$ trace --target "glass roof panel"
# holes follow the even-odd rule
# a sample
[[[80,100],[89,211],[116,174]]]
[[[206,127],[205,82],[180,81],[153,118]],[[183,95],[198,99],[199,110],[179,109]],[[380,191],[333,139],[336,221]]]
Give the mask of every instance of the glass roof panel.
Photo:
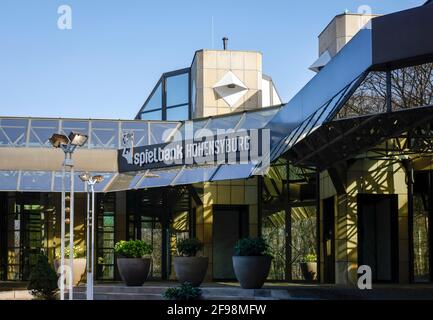
[[[116,173],[110,172],[92,172],[92,175],[102,175],[104,179],[99,183],[95,184],[95,188],[94,186],[95,192],[103,192],[105,188],[110,182],[115,174]]]
[[[181,169],[182,168],[175,168],[177,169],[165,170],[157,170],[151,171],[151,174],[156,176],[154,177],[144,177],[141,181],[137,188],[157,187],[162,186],[168,186],[173,180]]]
[[[12,191],[17,190],[17,184],[19,173],[19,171],[0,171],[0,191]]]
[[[205,127],[208,122],[208,119],[199,119],[201,120],[193,121],[188,121],[184,122],[180,128],[179,128],[174,136],[173,142],[174,141],[179,141],[185,138],[185,139],[189,140],[193,138],[197,132],[198,132]]]
[[[210,129],[216,133],[217,130],[226,130],[235,128],[241,118],[243,114],[244,113],[238,113],[240,114],[236,114],[228,116],[213,118],[212,117],[209,123],[206,127],[206,129]]]
[[[233,179],[240,179],[249,177],[254,167],[254,164],[249,163],[247,164],[237,164],[229,165],[231,164],[221,165],[220,167],[213,178],[212,177],[212,181],[224,180]]]
[[[2,118],[0,121],[0,146],[21,147],[25,147],[26,143],[27,128],[29,120],[27,119]]]
[[[176,180],[171,183],[174,185],[181,185],[195,183],[200,182],[204,182],[209,181],[212,176],[218,167],[216,166],[201,166],[203,167],[198,167],[186,168],[180,173]]]
[[[239,129],[254,129],[263,128],[268,122],[280,109],[281,108],[271,108],[268,110],[265,109],[263,110],[252,112],[246,112],[245,116],[241,121],[240,126],[239,124]]]
[[[20,184],[18,187],[19,190],[26,191],[51,191],[52,177],[52,171],[22,171],[21,174]]]
[[[150,145],[155,144],[164,143],[168,137],[172,134],[174,129],[181,123],[179,122],[149,122],[150,128]]]
[[[302,122],[349,84],[365,72],[372,65],[371,30],[364,29],[357,33],[347,45],[315,76],[285,105],[281,109],[270,121],[267,126],[273,131],[271,143],[272,147],[280,141]]]
[[[117,174],[113,181],[108,187],[105,191],[106,192],[110,192],[126,190],[132,189],[134,188],[138,178],[141,177],[142,173],[137,174],[133,172],[129,173],[121,173]],[[130,182],[133,181],[133,183]]]
[[[84,192],[85,190],[85,184],[84,182],[80,180],[79,175],[83,172],[75,172],[74,175],[74,192]],[[57,192],[61,192],[62,190],[62,172],[57,170],[54,174],[54,182],[53,191]],[[70,173],[66,171],[65,176],[65,191],[70,191]]]

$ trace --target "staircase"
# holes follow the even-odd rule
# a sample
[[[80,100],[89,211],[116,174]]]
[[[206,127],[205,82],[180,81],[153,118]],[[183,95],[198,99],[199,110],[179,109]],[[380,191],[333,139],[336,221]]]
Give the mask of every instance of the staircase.
[[[202,299],[207,300],[286,300],[291,298],[287,291],[283,289],[243,289],[238,287],[218,286],[206,286],[201,286],[202,294]],[[94,300],[163,300],[162,294],[167,288],[177,286],[174,282],[172,285],[146,285],[139,287],[129,287],[122,285],[98,285],[94,287]],[[79,286],[74,289],[74,300],[86,300],[86,288],[83,286]]]

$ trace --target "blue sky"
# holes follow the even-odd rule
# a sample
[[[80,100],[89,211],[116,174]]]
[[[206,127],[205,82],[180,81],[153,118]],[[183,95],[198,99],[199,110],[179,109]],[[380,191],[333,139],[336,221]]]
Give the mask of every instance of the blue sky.
[[[334,16],[347,10],[355,13],[360,5],[369,5],[375,13],[389,13],[421,5],[425,0],[271,0],[264,1],[247,0],[168,0],[150,1],[72,0],[68,1],[34,0],[0,0],[0,115],[130,119],[134,116],[163,72],[188,67],[196,50],[204,48],[212,48],[212,16],[214,21],[214,49],[221,49],[221,38],[226,35],[229,39],[229,48],[239,50],[257,50],[263,53],[263,67],[266,74],[272,76],[284,101],[288,101],[314,74],[307,68],[317,57],[317,37],[320,32]],[[71,5],[72,11],[72,30],[61,30],[57,29],[58,7],[63,4]]]

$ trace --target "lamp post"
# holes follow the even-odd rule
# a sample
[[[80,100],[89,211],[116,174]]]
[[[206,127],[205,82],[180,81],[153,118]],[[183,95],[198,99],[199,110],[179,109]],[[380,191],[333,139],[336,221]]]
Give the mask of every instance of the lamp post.
[[[94,225],[95,217],[94,213],[95,209],[94,200],[94,188],[95,184],[102,182],[104,178],[100,175],[93,176],[86,172],[79,176],[82,181],[86,183],[88,187],[90,187],[91,197],[91,211],[89,206],[90,201],[89,188],[85,188],[87,189],[87,234],[86,247],[87,275],[86,294],[87,300],[93,300],[94,261]]]
[[[64,300],[65,260],[65,231],[66,209],[66,200],[65,183],[66,167],[68,167],[70,171],[70,184],[69,207],[69,237],[70,235],[69,244],[70,251],[69,258],[69,300],[73,300],[73,261],[74,229],[74,169],[72,155],[76,148],[85,144],[89,136],[74,132],[71,132],[68,136],[61,134],[53,134],[49,140],[53,147],[57,148],[61,148],[64,153],[64,160],[62,166],[62,181],[61,204],[61,252],[60,275],[60,296],[61,300]]]

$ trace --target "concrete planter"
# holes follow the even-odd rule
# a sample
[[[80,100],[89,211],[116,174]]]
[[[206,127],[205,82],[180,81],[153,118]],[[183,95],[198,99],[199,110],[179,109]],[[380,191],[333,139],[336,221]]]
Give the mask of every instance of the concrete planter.
[[[174,257],[174,267],[177,279],[181,283],[185,282],[189,282],[192,286],[197,287],[202,283],[207,271],[208,263],[208,257]]]
[[[80,282],[84,275],[86,271],[86,258],[77,258],[73,260],[73,286],[77,286]],[[60,267],[60,259],[55,259],[54,262],[54,267],[56,272],[57,272],[59,267]],[[65,259],[65,265],[69,267],[69,259]]]
[[[247,289],[260,289],[263,285],[269,273],[272,258],[268,256],[233,256],[233,266],[236,277],[240,283],[241,287]]]
[[[304,263],[300,263],[300,266],[304,279],[308,281],[312,281],[317,279],[317,262],[302,262]]]
[[[142,286],[146,280],[148,276],[150,267],[151,259],[149,258],[117,258],[117,266],[121,277],[127,286]]]

